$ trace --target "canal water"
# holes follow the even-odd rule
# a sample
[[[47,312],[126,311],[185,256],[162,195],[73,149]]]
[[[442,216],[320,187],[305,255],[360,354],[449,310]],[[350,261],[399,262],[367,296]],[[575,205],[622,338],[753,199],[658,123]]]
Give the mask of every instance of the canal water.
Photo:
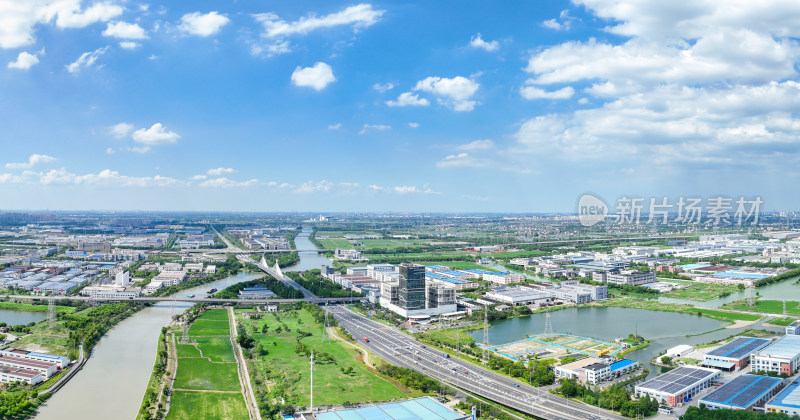
[[[729,329],[706,333],[730,325],[729,323],[698,316],[671,312],[660,312],[638,309],[607,307],[580,307],[559,310],[550,313],[553,332],[597,339],[612,343],[616,337],[625,337],[634,332],[645,338],[654,341],[646,348],[631,353],[625,357],[638,361],[643,366],[649,368],[651,377],[659,373],[659,368],[649,364],[649,360],[670,348],[680,344],[698,345],[721,339],[742,332],[745,328]],[[546,320],[546,313],[538,313],[530,316],[497,321],[489,328],[489,345],[497,345],[522,340],[529,336],[544,333]],[[483,341],[483,331],[473,331],[469,333],[479,344]],[[747,328],[764,328],[760,323]]]
[[[324,265],[332,266],[332,261],[324,256],[326,255],[315,252],[299,252],[300,262],[290,267],[281,270],[284,271],[304,271],[314,269],[319,269]],[[301,233],[295,237],[295,245],[296,249],[314,249],[318,248],[308,239],[313,229],[311,227],[303,226]]]
[[[94,349],[91,358],[73,378],[41,407],[33,418],[38,420],[119,419],[131,420],[136,417],[155,361],[158,338],[161,328],[169,323],[173,315],[179,314],[192,305],[185,303],[173,303],[160,302],[135,314],[117,325],[107,333]],[[220,290],[236,283],[259,278],[260,274],[241,273],[221,280],[179,292],[180,294],[204,296],[209,289],[216,288]]]
[[[38,322],[47,318],[47,312],[37,312],[6,309],[0,309],[0,321],[10,326],[13,325],[24,325],[33,322]]]

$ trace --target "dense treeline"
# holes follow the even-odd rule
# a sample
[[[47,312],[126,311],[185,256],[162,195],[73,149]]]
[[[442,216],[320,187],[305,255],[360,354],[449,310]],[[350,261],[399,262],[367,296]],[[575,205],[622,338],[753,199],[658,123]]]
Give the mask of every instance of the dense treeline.
[[[708,410],[703,403],[698,407],[689,407],[686,411],[684,415],[679,418],[682,420],[770,420],[797,419],[797,416],[791,417],[785,414],[779,413],[763,413],[754,411],[736,410],[721,409],[715,410]]]
[[[407,387],[419,390],[425,393],[442,393],[454,395],[454,390],[443,384],[424,375],[406,368],[399,367],[387,364],[382,364],[377,367],[378,372],[395,379],[403,385]]]
[[[300,260],[298,252],[292,252],[290,253],[282,253],[278,255],[266,255],[265,258],[266,261],[269,266],[274,266],[277,260],[279,266],[282,268],[288,267],[297,264]]]
[[[85,351],[89,352],[109,329],[141,308],[140,304],[129,302],[121,302],[98,306],[89,310],[70,314],[62,313],[58,314],[59,320],[63,322],[63,326],[69,330],[67,345],[70,358],[77,358],[79,346],[83,342]]]
[[[285,274],[299,284],[310,291],[315,295],[319,297],[329,298],[357,296],[359,297],[364,295],[344,288],[339,285],[322,277],[319,270],[315,269],[301,273],[295,272],[289,272]]]
[[[5,419],[27,418],[31,413],[37,407],[49,397],[49,393],[38,394],[37,392],[23,388],[23,386],[12,385],[6,385],[6,391],[0,393],[0,418]]]
[[[639,415],[647,416],[654,413],[658,410],[659,405],[658,401],[647,396],[642,397],[637,400],[631,400],[631,394],[625,387],[618,384],[611,385],[609,388],[596,391],[589,387],[580,384],[576,381],[572,379],[562,379],[559,387],[554,390],[565,397],[571,398],[580,397],[582,401],[588,404],[618,411],[624,416],[631,417]]]
[[[239,291],[243,290],[244,288],[257,287],[266,287],[279,297],[285,299],[299,299],[303,298],[303,293],[299,290],[286,285],[270,276],[265,276],[259,279],[238,283],[228,287],[217,293],[213,297],[227,299],[237,299]]]
[[[777,276],[757,280],[754,284],[756,287],[760,287],[787,279],[793,277],[800,275],[800,269],[795,269]]]
[[[579,279],[580,283],[597,286],[608,286],[608,290],[617,290],[625,292],[634,293],[642,293],[647,294],[658,295],[660,292],[656,290],[640,286],[626,285],[621,285],[609,283],[605,283],[597,282],[591,280],[585,279]]]

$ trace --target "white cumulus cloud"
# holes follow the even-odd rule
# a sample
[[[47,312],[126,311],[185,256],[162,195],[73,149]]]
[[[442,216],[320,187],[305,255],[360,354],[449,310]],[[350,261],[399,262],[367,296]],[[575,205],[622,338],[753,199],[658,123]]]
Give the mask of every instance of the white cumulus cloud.
[[[143,128],[135,131],[132,135],[133,140],[139,143],[150,145],[170,144],[176,142],[180,137],[180,135],[172,131],[168,131],[161,123],[156,123],[147,129]]]
[[[385,102],[387,106],[394,107],[417,106],[427,106],[431,104],[427,99],[418,97],[420,95],[410,92],[404,92],[395,100],[390,100]]]
[[[356,31],[371,26],[379,21],[385,10],[374,9],[372,5],[364,3],[347,7],[341,11],[321,16],[310,14],[295,21],[289,22],[282,20],[276,13],[263,13],[253,15],[257,22],[261,23],[263,27],[261,37],[267,44],[255,44],[251,50],[253,54],[270,56],[289,52],[291,48],[286,37],[304,35],[317,30],[342,26],[350,26]]]
[[[208,170],[206,174],[214,176],[219,176],[225,174],[232,174],[237,172],[235,169],[231,168],[218,167],[220,168],[216,168]]]
[[[39,63],[38,55],[32,54],[24,51],[19,53],[16,60],[8,63],[7,68],[13,69],[28,70],[33,66]]]
[[[469,45],[474,48],[482,49],[486,51],[491,52],[495,51],[499,49],[499,44],[497,40],[489,41],[485,41],[482,37],[481,33],[479,33],[472,37],[471,37]]]
[[[109,132],[113,137],[118,138],[123,138],[127,136],[132,130],[134,128],[132,124],[121,122],[109,128]]]
[[[318,91],[320,91],[336,80],[331,67],[327,64],[323,62],[317,62],[311,67],[296,67],[291,76],[291,81],[295,86],[306,87],[310,87]]]
[[[107,28],[102,33],[103,36],[129,40],[139,40],[148,38],[146,31],[136,23],[131,23],[120,21],[108,23]]]
[[[198,12],[185,14],[181,18],[181,24],[177,27],[187,34],[205,37],[217,34],[230,20],[227,16],[220,14],[216,11],[212,11],[205,14]]]
[[[460,76],[452,78],[432,77],[434,76],[418,81],[414,89],[416,91],[429,92],[439,96],[438,100],[441,104],[449,107],[456,111],[472,111],[477,103],[477,102],[471,99],[478,89],[480,85],[473,80]]]
[[[383,93],[388,91],[394,88],[394,84],[388,82],[384,84],[377,83],[373,84],[372,88],[377,91]]]
[[[80,0],[0,0],[0,48],[17,48],[32,44],[36,41],[35,35],[35,25],[54,23],[59,28],[82,28],[94,23],[108,21],[122,14],[124,10],[122,6],[110,1],[95,2],[85,9],[81,8],[84,2]]]
[[[4,166],[9,169],[27,169],[42,163],[48,163],[52,162],[57,159],[49,155],[37,154],[33,154],[29,156],[29,157],[27,162],[15,163],[8,163]]]
[[[555,100],[564,99],[570,99],[574,94],[574,89],[568,86],[554,91],[549,91],[533,86],[524,86],[520,88],[520,94],[523,98],[531,100],[536,99],[551,99]]]

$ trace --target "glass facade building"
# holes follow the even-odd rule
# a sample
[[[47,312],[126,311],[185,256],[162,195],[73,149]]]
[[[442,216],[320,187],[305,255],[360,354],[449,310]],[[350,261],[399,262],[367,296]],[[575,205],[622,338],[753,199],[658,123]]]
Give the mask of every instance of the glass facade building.
[[[425,275],[425,267],[418,264],[404,263],[399,266],[399,287],[398,292],[399,306],[404,309],[409,310],[426,309]]]

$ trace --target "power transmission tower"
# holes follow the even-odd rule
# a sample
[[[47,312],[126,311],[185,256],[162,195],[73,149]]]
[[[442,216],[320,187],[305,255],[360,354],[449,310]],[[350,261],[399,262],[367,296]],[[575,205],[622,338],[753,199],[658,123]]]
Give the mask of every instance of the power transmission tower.
[[[749,307],[754,307],[755,305],[755,289],[752,285],[749,289],[748,297],[747,299],[747,303]]]
[[[546,336],[550,336],[554,335],[551,318],[550,308],[548,307],[546,314],[546,319],[545,324],[544,335]]]
[[[328,332],[328,328],[330,327],[329,317],[329,313],[326,309],[325,312],[325,316],[323,333],[322,337],[322,341],[323,343],[327,340],[328,343],[330,343],[330,336]]]
[[[48,300],[48,322],[50,330],[54,329],[55,325],[55,309],[54,300],[52,296]]]

